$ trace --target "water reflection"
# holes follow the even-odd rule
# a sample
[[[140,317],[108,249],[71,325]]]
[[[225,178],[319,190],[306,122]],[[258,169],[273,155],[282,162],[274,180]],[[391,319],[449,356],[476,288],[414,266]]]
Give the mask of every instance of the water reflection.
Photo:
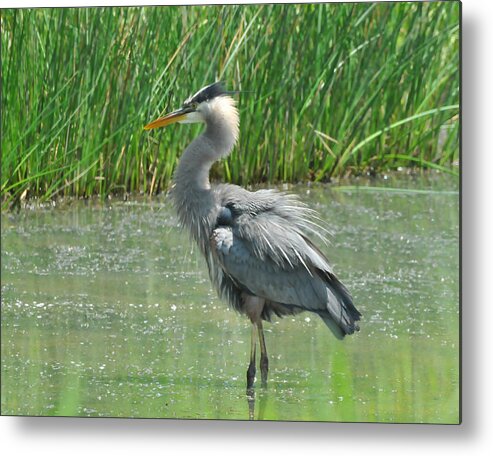
[[[360,333],[341,342],[334,339],[315,315],[305,313],[264,325],[268,344],[270,348],[269,389],[256,388],[252,403],[245,395],[245,372],[249,356],[250,322],[226,308],[211,289],[203,261],[177,227],[176,219],[165,198],[104,205],[74,203],[63,209],[28,210],[15,214],[2,214],[2,414],[110,416],[344,421],[456,422],[458,418],[458,323],[458,252],[459,232],[457,184],[452,179],[403,179],[383,184],[433,190],[428,193],[373,192],[325,187],[296,187],[296,191],[327,220],[333,232],[333,245],[325,249],[336,270],[352,291],[358,308],[364,314]]]
[[[265,420],[265,413],[267,405],[268,399],[268,392],[267,385],[263,385],[259,393],[256,393],[255,389],[247,389],[246,393],[246,397],[248,406],[248,415],[250,421],[255,420]],[[257,409],[257,415],[255,412]]]

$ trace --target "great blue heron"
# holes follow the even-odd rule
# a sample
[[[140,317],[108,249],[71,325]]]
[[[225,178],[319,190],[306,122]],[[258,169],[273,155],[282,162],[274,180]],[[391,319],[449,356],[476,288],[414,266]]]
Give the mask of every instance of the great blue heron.
[[[350,293],[335,275],[326,257],[307,237],[307,233],[320,234],[316,214],[293,195],[271,190],[248,191],[236,185],[210,185],[209,170],[214,162],[229,155],[237,140],[239,132],[239,116],[234,100],[218,81],[203,88],[184,102],[181,108],[146,125],[147,130],[172,124],[201,122],[206,124],[205,131],[186,148],[175,172],[172,196],[181,224],[189,230],[192,238],[196,241],[207,262],[210,277],[220,297],[225,298],[234,309],[248,316],[252,324],[250,361],[247,373],[247,388],[253,388],[256,370],[255,360],[257,331],[261,350],[260,364],[262,384],[266,385],[268,373],[268,358],[262,324],[262,320],[270,321],[273,314],[280,317],[306,311],[317,313],[338,339],[359,329],[356,323],[361,315],[353,304]]]

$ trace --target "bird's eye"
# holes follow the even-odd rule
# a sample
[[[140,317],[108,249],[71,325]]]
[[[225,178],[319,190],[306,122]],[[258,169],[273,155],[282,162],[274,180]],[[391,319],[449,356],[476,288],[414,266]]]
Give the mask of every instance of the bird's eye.
[[[187,100],[187,101],[183,103],[182,108],[182,109],[195,110],[196,110],[198,105],[196,102],[192,102]]]

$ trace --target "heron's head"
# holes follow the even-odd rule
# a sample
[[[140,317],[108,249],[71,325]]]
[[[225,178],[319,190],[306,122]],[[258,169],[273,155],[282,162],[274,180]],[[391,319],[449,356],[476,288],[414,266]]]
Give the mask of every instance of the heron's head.
[[[197,123],[201,122],[213,125],[228,124],[237,130],[238,126],[238,113],[234,99],[229,96],[232,92],[226,91],[221,82],[216,82],[201,89],[196,93],[187,99],[180,108],[166,115],[155,120],[144,127],[145,130],[168,126],[174,123]]]

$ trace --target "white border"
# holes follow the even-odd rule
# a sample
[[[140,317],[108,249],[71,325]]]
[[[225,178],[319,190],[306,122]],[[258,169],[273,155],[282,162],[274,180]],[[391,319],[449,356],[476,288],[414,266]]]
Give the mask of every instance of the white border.
[[[491,266],[493,230],[490,214],[493,208],[491,189],[493,166],[492,134],[493,130],[492,63],[493,27],[492,2],[484,0],[463,0],[463,170],[463,344],[463,426],[447,426],[296,423],[147,420],[122,420],[0,417],[0,449],[7,455],[33,454],[37,456],[65,454],[76,455],[98,454],[109,455],[161,454],[168,455],[251,455],[264,454],[288,456],[334,455],[389,456],[426,455],[469,456],[490,454],[493,444],[492,364],[493,302],[491,294],[492,270]],[[140,1],[96,1],[44,1],[0,0],[0,7],[67,6],[98,6],[179,4],[184,2]],[[202,3],[190,0],[187,4]]]

